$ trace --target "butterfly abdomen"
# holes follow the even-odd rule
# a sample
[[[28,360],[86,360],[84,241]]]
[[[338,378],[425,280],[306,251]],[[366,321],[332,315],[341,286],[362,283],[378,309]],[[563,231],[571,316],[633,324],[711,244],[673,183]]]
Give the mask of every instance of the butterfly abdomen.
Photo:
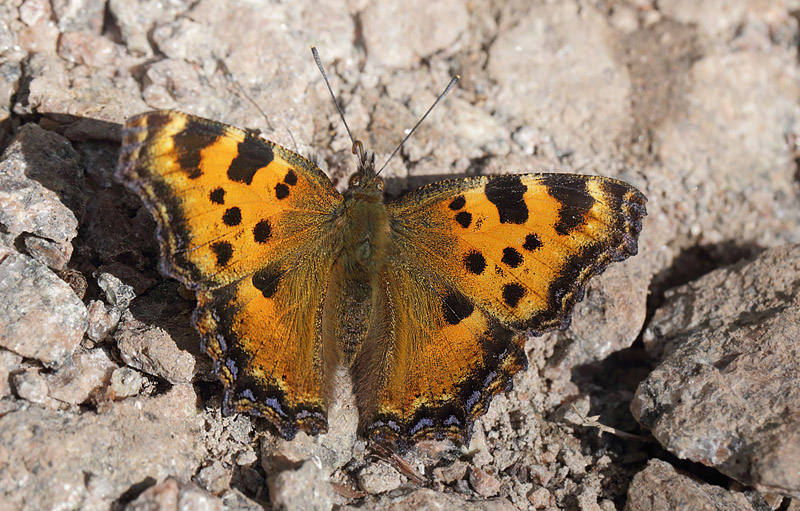
[[[375,308],[375,300],[378,283],[378,270],[384,263],[387,249],[389,225],[387,209],[383,202],[367,201],[351,196],[345,202],[340,245],[336,254],[331,279],[327,288],[324,316],[325,331],[339,348],[341,362],[349,366],[359,351],[369,331]]]

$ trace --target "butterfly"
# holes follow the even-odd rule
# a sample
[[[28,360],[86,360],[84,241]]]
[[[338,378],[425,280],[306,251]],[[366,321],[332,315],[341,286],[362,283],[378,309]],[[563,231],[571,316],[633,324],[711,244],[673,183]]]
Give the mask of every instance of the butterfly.
[[[469,440],[475,420],[486,411],[493,396],[512,387],[512,377],[528,365],[524,347],[527,336],[567,327],[574,304],[582,299],[586,282],[610,264],[636,254],[646,199],[637,189],[621,181],[605,177],[563,174],[519,174],[469,177],[432,183],[386,204],[383,183],[375,169],[375,158],[354,141],[359,166],[342,195],[316,163],[248,131],[175,111],[154,111],[132,117],[124,124],[117,178],[138,194],[156,219],[162,270],[196,292],[197,304],[192,320],[224,386],[223,413],[245,412],[266,418],[283,438],[293,439],[299,430],[315,435],[326,431],[334,371],[342,364],[350,369],[359,417],[358,433],[376,443],[401,449],[422,439],[448,439],[461,444]]]

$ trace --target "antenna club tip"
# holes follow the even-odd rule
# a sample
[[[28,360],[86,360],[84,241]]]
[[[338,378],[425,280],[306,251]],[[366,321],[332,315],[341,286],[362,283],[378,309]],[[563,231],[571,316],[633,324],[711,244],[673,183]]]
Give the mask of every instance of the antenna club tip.
[[[458,75],[458,74],[454,76],[455,81],[456,80],[460,80],[461,79],[461,75]]]

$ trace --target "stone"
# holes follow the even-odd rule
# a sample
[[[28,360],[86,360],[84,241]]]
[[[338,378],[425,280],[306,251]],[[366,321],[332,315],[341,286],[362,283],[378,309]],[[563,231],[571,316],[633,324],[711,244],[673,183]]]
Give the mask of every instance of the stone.
[[[225,508],[221,499],[212,495],[191,483],[182,483],[171,477],[148,488],[133,501],[125,507],[125,511],[223,511]]]
[[[385,463],[379,463],[377,462],[368,464],[359,471],[358,476],[358,483],[360,488],[364,491],[370,494],[375,494],[384,493],[398,488],[402,482],[402,478],[395,468]]]
[[[765,52],[749,49],[745,51],[710,52],[695,62],[689,71],[689,84],[684,96],[685,111],[664,121],[656,130],[658,156],[665,167],[679,173],[673,178],[694,191],[690,202],[675,209],[670,216],[685,226],[695,238],[701,238],[707,246],[734,239],[737,245],[775,246],[784,243],[800,243],[800,231],[796,228],[800,215],[794,193],[787,193],[796,182],[796,167],[782,125],[800,120],[800,107],[794,100],[800,93],[800,71],[794,64],[794,57],[784,52]]]
[[[162,378],[172,383],[187,383],[192,380],[195,364],[195,358],[189,353],[178,348],[172,337],[163,329],[153,326],[147,326],[143,323],[133,318],[127,318],[120,323],[114,336],[122,360],[131,367],[152,375]]]
[[[649,329],[651,350],[664,355],[663,361],[638,387],[631,405],[632,414],[668,450],[679,457],[708,465],[744,484],[761,490],[800,496],[800,475],[793,467],[800,466],[800,374],[797,363],[800,357],[800,290],[795,283],[800,272],[800,245],[788,245],[766,251],[754,260],[715,271],[670,293],[665,303],[656,313]]]
[[[87,337],[93,341],[98,342],[103,341],[116,327],[121,317],[121,313],[119,309],[115,307],[107,307],[101,300],[92,300],[87,307],[88,319],[88,324],[86,333]]]
[[[13,382],[16,393],[19,397],[35,404],[45,404],[49,403],[48,387],[45,378],[36,370],[27,370],[13,375]]]
[[[196,397],[190,385],[176,385],[162,396],[134,398],[104,406],[98,412],[72,411],[54,411],[38,406],[21,407],[0,416],[0,451],[7,451],[13,463],[0,463],[0,498],[13,509],[52,509],[58,507],[77,509],[104,496],[115,499],[133,487],[147,480],[163,480],[169,476],[188,480],[198,469],[205,453],[201,441],[202,423],[195,410]],[[105,500],[107,509],[111,501]]]
[[[414,67],[418,60],[442,50],[455,53],[459,49],[458,38],[468,27],[468,11],[466,5],[456,2],[439,2],[427,3],[422,0],[415,0],[401,5],[390,1],[383,0],[369,3],[361,16],[363,36],[367,45],[372,49],[369,60],[383,66],[396,67]],[[438,22],[447,19],[447,23]]]
[[[120,399],[137,395],[141,390],[145,382],[145,378],[137,371],[128,367],[122,367],[114,370],[111,375],[110,389],[114,398]]]
[[[96,277],[99,286],[103,292],[107,302],[112,306],[124,309],[128,307],[137,294],[132,286],[127,284],[111,273],[101,272]]]
[[[664,460],[654,459],[649,461],[646,467],[635,475],[628,490],[625,511],[712,511],[722,509],[733,511],[756,511],[743,493],[728,491],[721,487],[705,483],[679,471]]]
[[[46,376],[46,380],[49,390],[49,394],[52,398],[68,404],[81,404],[87,402],[95,393],[108,386],[113,372],[119,367],[109,357],[105,350],[100,347],[89,351],[79,350],[73,354],[71,364],[64,365],[55,372]]]
[[[422,488],[407,494],[399,496],[386,495],[378,496],[367,496],[360,505],[346,506],[341,507],[342,511],[355,511],[359,509],[384,509],[392,511],[441,510],[457,509],[468,511],[513,511],[519,508],[506,499],[473,500],[466,500],[454,494]]]
[[[329,511],[333,508],[334,492],[326,472],[312,460],[304,461],[296,470],[284,470],[269,479],[270,499],[272,506],[290,511],[300,510],[319,511]]]
[[[77,155],[67,140],[56,133],[49,132],[34,124],[23,125],[14,139],[3,154],[0,163],[0,223],[10,235],[16,237],[25,234],[25,244],[38,259],[54,269],[62,269],[72,254],[71,240],[77,235],[77,223],[76,213],[81,214],[85,199],[76,185],[82,174]]]
[[[501,86],[491,101],[502,115],[519,119],[521,125],[547,126],[547,135],[560,151],[569,152],[577,167],[583,167],[588,162],[612,153],[618,137],[630,123],[630,80],[624,69],[617,66],[606,33],[606,21],[598,10],[571,1],[541,4],[528,4],[524,10],[514,12],[511,4],[501,12],[501,21],[497,38],[489,48],[488,73]]]
[[[230,468],[226,468],[219,460],[216,460],[209,465],[201,469],[195,477],[194,481],[209,492],[213,494],[218,495],[229,489],[232,475]]]
[[[434,468],[433,474],[435,478],[445,484],[451,484],[456,481],[463,479],[466,475],[469,465],[463,461],[457,460],[448,466],[438,467]]]
[[[58,24],[60,30],[65,32],[74,31],[83,31],[98,34],[102,31],[104,24],[104,12],[106,3],[102,0],[55,0],[51,2]]]
[[[317,460],[329,475],[344,466],[350,459],[356,444],[356,433],[358,417],[351,385],[346,370],[340,370],[336,375],[333,387],[335,390],[328,413],[328,433],[312,437],[301,431],[291,442],[272,435],[264,438],[261,444],[261,457],[264,470],[268,473],[283,469],[288,465],[295,465],[310,459]]]
[[[474,491],[483,497],[491,497],[496,495],[500,492],[501,483],[497,478],[480,468],[472,467],[469,474],[469,482]]]
[[[10,373],[16,372],[20,369],[22,361],[22,357],[11,351],[0,349],[0,398],[4,397],[10,393],[9,378]]]
[[[224,505],[226,510],[247,511],[263,511],[264,506],[249,498],[240,491],[236,489],[232,489],[221,496]]]
[[[0,303],[0,345],[23,356],[36,359],[50,367],[57,367],[67,362],[80,342],[87,327],[87,309],[70,287],[41,264],[24,255],[12,253],[0,261],[0,296],[5,297]]]

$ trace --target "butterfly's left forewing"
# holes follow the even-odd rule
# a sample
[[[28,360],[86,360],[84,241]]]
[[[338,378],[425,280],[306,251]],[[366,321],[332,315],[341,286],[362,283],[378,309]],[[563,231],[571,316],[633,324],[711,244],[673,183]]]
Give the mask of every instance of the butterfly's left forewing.
[[[156,111],[135,116],[125,123],[117,177],[138,194],[156,219],[162,252],[162,266],[166,272],[197,292],[198,304],[193,321],[203,337],[203,345],[214,360],[217,373],[225,385],[224,411],[245,411],[268,418],[285,438],[292,438],[299,429],[317,433],[326,429],[325,360],[331,352],[325,348],[321,332],[322,306],[330,274],[343,198],[315,164],[277,145],[230,126],[173,111]]]
[[[360,401],[362,433],[395,443],[445,435],[461,442],[468,438],[473,420],[484,412],[492,396],[509,385],[514,374],[527,365],[523,349],[527,330],[535,334],[566,327],[574,304],[581,299],[586,281],[610,264],[635,254],[646,198],[629,184],[608,178],[559,174],[488,176],[435,183],[412,192],[389,205],[392,238],[389,259],[381,277],[388,317],[383,340],[367,340],[357,370],[371,393]],[[377,368],[366,379],[367,367]]]

